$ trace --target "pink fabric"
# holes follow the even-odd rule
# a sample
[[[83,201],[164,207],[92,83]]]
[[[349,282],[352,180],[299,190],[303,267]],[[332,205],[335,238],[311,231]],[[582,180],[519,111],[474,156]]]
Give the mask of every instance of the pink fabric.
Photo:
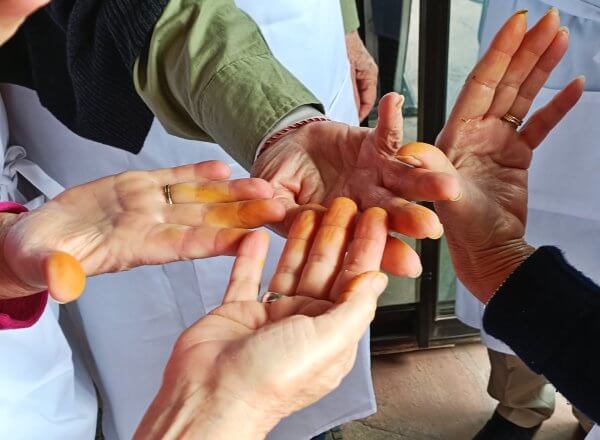
[[[0,300],[0,330],[19,329],[32,327],[38,321],[46,307],[48,296],[47,291],[26,297],[7,300]],[[25,207],[19,204],[12,202],[0,202],[0,212],[20,213],[28,211]]]

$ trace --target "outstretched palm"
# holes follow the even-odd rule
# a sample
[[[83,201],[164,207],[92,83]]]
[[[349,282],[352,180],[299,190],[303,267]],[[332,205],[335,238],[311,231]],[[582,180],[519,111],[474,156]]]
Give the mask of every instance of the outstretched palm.
[[[521,120],[526,118],[533,102],[552,71],[565,54],[568,46],[568,32],[560,26],[559,15],[551,9],[528,33],[525,13],[518,13],[510,18],[496,36],[490,48],[468,78],[447,123],[436,142],[447,158],[440,152],[413,152],[429,169],[454,173],[459,177],[463,192],[462,198],[455,203],[436,202],[436,210],[444,226],[458,276],[473,293],[483,300],[501,284],[507,276],[521,261],[513,250],[527,247],[524,239],[527,211],[528,171],[535,149],[578,100],[583,90],[583,80],[577,79],[561,92],[545,107],[532,116],[521,130],[505,119],[505,115],[511,115]],[[519,254],[524,258],[527,251]],[[400,154],[409,154],[401,149]]]
[[[374,315],[378,297],[385,287],[386,277],[378,272],[387,238],[386,212],[377,208],[367,210],[354,226],[357,213],[357,206],[349,199],[336,199],[324,217],[316,211],[305,211],[300,214],[292,227],[277,270],[269,287],[269,292],[277,292],[277,302],[257,301],[262,269],[268,246],[268,236],[262,232],[256,232],[246,237],[240,247],[223,304],[195,324],[179,338],[165,373],[166,390],[184,383],[195,384],[218,383],[220,392],[246,401],[250,407],[267,404],[266,412],[278,419],[314,402],[335,388],[354,365],[358,342]]]

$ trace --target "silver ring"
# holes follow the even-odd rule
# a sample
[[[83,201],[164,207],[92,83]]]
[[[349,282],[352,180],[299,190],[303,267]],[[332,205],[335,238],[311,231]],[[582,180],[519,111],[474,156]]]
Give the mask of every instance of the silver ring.
[[[167,184],[168,185],[165,185],[163,189],[166,200],[166,201],[169,205],[173,205],[173,202],[171,192],[171,186]]]
[[[269,291],[265,291],[259,295],[257,299],[259,303],[263,303],[263,304],[276,302],[284,298],[286,296],[285,295],[274,292]]]

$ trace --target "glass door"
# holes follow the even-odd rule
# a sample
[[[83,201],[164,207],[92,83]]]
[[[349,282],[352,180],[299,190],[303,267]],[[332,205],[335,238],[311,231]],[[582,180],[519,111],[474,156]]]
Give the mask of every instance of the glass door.
[[[468,73],[477,59],[479,24],[483,9],[482,0],[358,0],[362,23],[362,34],[368,48],[378,62],[380,69],[380,96],[393,90],[405,95],[405,142],[420,140],[433,144],[444,123],[448,110],[453,104]],[[372,347],[374,354],[418,349],[475,340],[478,336],[477,331],[462,324],[455,316],[456,278],[445,241],[424,240],[411,242],[421,256],[424,270],[420,280],[401,279],[392,277],[389,287],[381,299],[376,318],[372,326]],[[372,126],[376,123],[376,108],[366,123]]]

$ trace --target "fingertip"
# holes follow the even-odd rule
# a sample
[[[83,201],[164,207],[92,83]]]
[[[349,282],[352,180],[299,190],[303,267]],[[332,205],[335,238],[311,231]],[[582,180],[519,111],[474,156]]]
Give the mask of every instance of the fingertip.
[[[210,174],[210,178],[215,179],[228,179],[231,174],[231,170],[228,164],[224,162],[216,160],[208,161],[197,164],[202,167],[207,169],[209,174]]]
[[[48,287],[48,291],[51,297],[56,301],[62,304],[71,302],[79,298],[85,289],[86,279],[85,273],[81,265],[77,259],[71,255],[67,253],[57,251],[50,254],[46,259],[44,263],[44,272]]]
[[[250,188],[254,191],[256,198],[272,198],[274,195],[274,191],[273,187],[270,183],[263,179],[259,178],[249,178],[246,182]]]
[[[403,241],[397,238],[389,236],[387,241],[382,261],[382,269],[391,274],[401,277],[417,278],[421,276],[422,272],[422,265],[419,256],[413,248]]]

